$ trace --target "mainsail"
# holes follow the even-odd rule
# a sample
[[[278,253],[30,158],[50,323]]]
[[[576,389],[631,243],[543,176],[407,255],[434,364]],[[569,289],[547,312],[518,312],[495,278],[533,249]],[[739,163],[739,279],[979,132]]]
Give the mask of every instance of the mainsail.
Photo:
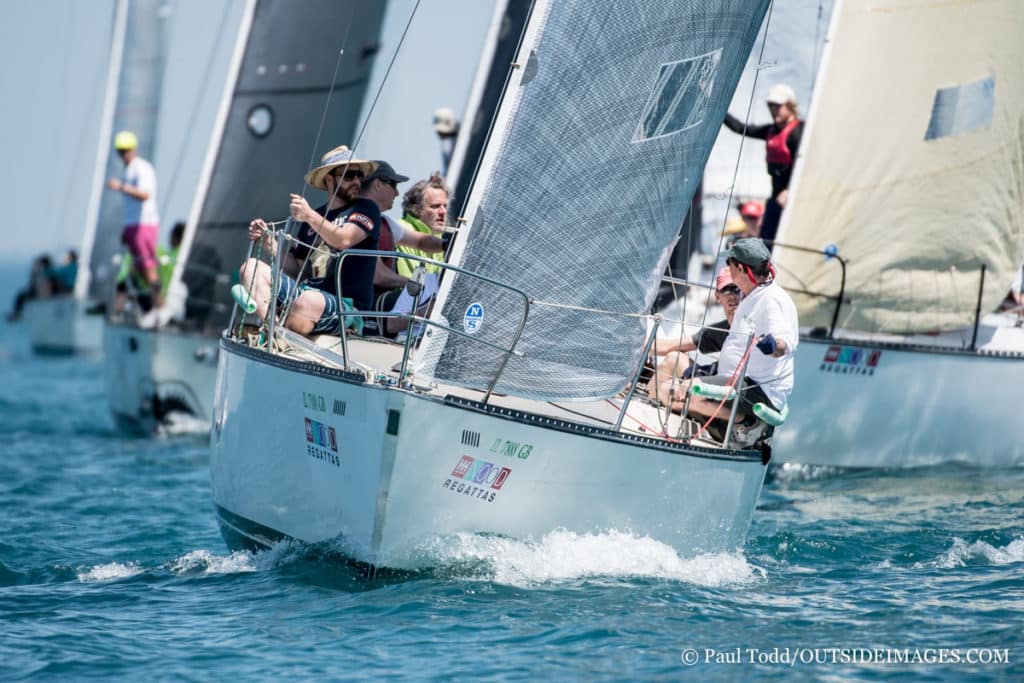
[[[778,237],[780,243],[822,250],[832,245],[848,263],[839,328],[900,333],[959,329],[973,324],[984,265],[983,312],[993,310],[1005,294],[1020,263],[1024,246],[1024,97],[1024,5],[1017,0],[984,0],[953,2],[907,2],[903,0],[848,0],[835,5],[828,53],[821,68],[791,192]],[[803,325],[829,326],[842,273],[837,261],[777,246],[774,253],[781,283],[794,293]]]
[[[187,285],[186,325],[214,337],[226,326],[230,312],[230,291],[248,242],[247,225],[254,216],[276,221],[287,216],[288,192],[301,192],[303,175],[321,154],[339,144],[353,144],[356,122],[377,48],[385,3],[368,3],[357,0],[306,0],[298,11],[295,3],[288,0],[259,0],[243,25],[243,51],[236,78],[227,87],[221,124],[214,136],[175,275]],[[313,152],[310,144],[320,130],[319,148]],[[328,94],[333,91],[326,118],[323,114]],[[336,74],[340,49],[345,48]]]
[[[165,9],[166,0],[121,0],[115,5],[114,28],[110,62],[111,73],[116,73],[116,106],[104,113],[104,130],[100,137],[98,168],[106,168],[106,173],[97,175],[83,240],[82,259],[75,293],[97,301],[108,297],[116,269],[113,258],[122,250],[121,237],[123,225],[123,197],[118,193],[107,191],[104,182],[106,178],[121,176],[125,167],[110,147],[111,131],[132,130],[139,139],[138,154],[151,161],[155,141],[164,61]],[[114,90],[113,79],[109,79],[108,98]]]
[[[645,332],[644,320],[666,262],[769,0],[647,0],[565,1],[535,3],[517,60],[520,67],[509,82],[467,206],[466,221],[452,258],[462,267],[523,291],[532,301],[523,332],[496,391],[542,399],[608,397],[622,390],[640,360]],[[509,347],[525,308],[520,294],[462,275],[448,278],[434,316],[467,333],[465,337],[431,330],[417,360],[419,375],[474,388],[487,387],[504,357],[501,351],[477,342]]]

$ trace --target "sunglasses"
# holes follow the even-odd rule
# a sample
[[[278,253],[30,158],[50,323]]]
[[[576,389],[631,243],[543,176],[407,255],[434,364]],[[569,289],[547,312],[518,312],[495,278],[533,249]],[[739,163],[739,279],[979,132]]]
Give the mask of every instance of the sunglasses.
[[[336,172],[331,174],[335,179],[342,179],[346,181],[356,179],[364,179],[364,173],[360,170],[349,170],[341,174]]]
[[[741,293],[741,289],[736,285],[732,284],[724,287],[718,290],[719,293],[725,295],[732,295],[739,296]]]
[[[397,191],[397,181],[391,179],[379,178],[379,180]]]

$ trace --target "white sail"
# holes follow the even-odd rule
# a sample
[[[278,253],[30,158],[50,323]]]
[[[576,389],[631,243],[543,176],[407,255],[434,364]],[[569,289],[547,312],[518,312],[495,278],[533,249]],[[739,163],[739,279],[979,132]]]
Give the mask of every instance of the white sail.
[[[132,130],[139,139],[138,155],[151,161],[155,142],[164,59],[165,0],[124,0],[116,8],[114,43],[111,54],[111,66],[119,69],[116,90],[116,103],[111,120],[107,111],[104,115],[104,132],[100,137],[106,148],[99,150],[98,168],[106,168],[105,178],[121,176],[124,166],[109,145],[110,131]],[[76,294],[100,300],[108,295],[116,270],[113,257],[122,249],[121,236],[123,225],[123,197],[118,193],[107,191],[101,181],[99,187],[92,190],[101,194],[91,205],[83,245],[83,257],[76,287]]]
[[[993,310],[1006,291],[1021,260],[1024,234],[1024,65],[1019,37],[1024,34],[1024,5],[1016,0],[911,3],[902,0],[849,0],[836,5],[827,57],[823,62],[787,208],[777,241],[818,250],[833,244],[848,264],[839,328],[900,333],[958,329],[973,324],[984,265],[983,311]],[[775,257],[782,284],[794,292],[803,325],[830,326],[842,273],[837,261],[776,246]]]
[[[641,317],[650,307],[658,281],[768,3],[764,1],[676,2],[632,0],[625,2],[538,2],[534,7],[519,54],[517,72],[509,81],[466,212],[466,223],[452,258],[467,269],[520,289],[532,301],[522,336],[496,391],[544,399],[612,396],[623,388],[641,356],[645,327]],[[526,311],[521,295],[461,275],[448,282],[434,313],[471,336],[432,334],[421,349],[419,373],[473,389],[487,387],[504,355],[479,341],[508,348]]]

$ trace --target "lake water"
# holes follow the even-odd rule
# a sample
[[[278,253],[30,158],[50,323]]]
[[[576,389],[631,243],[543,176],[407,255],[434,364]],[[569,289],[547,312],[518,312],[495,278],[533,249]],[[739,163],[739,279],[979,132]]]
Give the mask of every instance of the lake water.
[[[101,360],[33,358],[20,326],[0,325],[0,624],[0,678],[175,680],[270,679],[676,680],[688,675],[705,680],[1024,680],[1024,469],[986,470],[955,466],[902,471],[850,471],[772,467],[746,545],[734,553],[683,559],[661,544],[616,533],[586,536],[557,532],[531,543],[460,536],[436,548],[436,570],[367,580],[341,561],[333,548],[285,544],[258,554],[227,552],[214,519],[210,498],[206,439],[195,435],[136,439],[116,431],[106,410]],[[0,272],[1,308],[26,268]]]

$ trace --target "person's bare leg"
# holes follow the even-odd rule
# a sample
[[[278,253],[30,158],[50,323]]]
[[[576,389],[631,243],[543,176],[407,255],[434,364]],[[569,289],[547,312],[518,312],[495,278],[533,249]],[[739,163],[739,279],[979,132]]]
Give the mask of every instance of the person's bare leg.
[[[156,266],[150,266],[145,269],[144,277],[149,284],[150,290],[153,294],[153,307],[158,308],[162,306],[164,302],[164,294],[162,290],[162,285]]]
[[[292,305],[286,323],[286,327],[300,334],[308,336],[313,330],[323,313],[326,305],[325,295],[313,290],[303,290]]]
[[[676,377],[682,377],[685,371],[693,363],[687,354],[679,352],[668,352],[664,357],[659,364],[658,371],[668,375],[673,375]]]
[[[266,320],[270,304],[272,277],[272,272],[269,265],[255,258],[251,258],[245,261],[240,269],[240,281],[256,304],[256,312],[261,321]]]

